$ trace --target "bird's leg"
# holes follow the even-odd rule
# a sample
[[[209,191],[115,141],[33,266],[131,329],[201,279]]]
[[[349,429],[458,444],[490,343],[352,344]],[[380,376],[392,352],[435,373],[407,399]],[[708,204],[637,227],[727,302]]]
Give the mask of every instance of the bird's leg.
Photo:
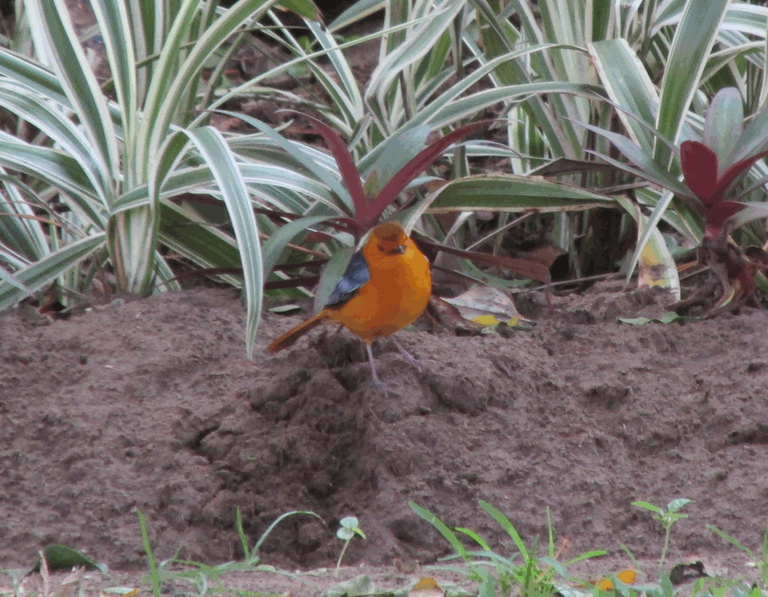
[[[371,347],[371,343],[365,340],[366,349],[371,367],[372,375],[373,384],[380,389],[383,385],[378,376],[375,367],[374,359]]]
[[[423,369],[420,363],[398,343],[396,339],[393,336],[391,339],[401,354],[417,371],[422,372]]]

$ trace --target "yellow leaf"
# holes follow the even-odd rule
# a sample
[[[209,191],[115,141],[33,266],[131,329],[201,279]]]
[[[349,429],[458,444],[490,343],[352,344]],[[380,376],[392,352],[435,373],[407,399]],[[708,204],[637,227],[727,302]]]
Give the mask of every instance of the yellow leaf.
[[[435,579],[431,577],[423,577],[409,592],[409,597],[444,597],[445,593]]]
[[[602,579],[597,584],[598,588],[603,591],[610,591],[614,589],[614,587],[613,582],[606,578]]]
[[[617,578],[626,584],[631,584],[635,582],[636,578],[636,571],[628,569],[621,572],[616,575]]]
[[[635,582],[636,578],[636,571],[629,569],[616,573],[616,578],[617,578],[626,584],[631,584]],[[609,578],[602,578],[596,583],[598,588],[603,591],[610,591],[614,589],[614,584]]]

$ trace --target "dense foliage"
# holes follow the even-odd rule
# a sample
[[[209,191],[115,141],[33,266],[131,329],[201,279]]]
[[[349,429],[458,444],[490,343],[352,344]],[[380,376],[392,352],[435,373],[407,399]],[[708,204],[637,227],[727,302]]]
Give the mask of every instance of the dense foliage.
[[[0,50],[0,106],[5,110],[0,140],[0,309],[32,295],[68,305],[95,291],[159,292],[178,288],[179,262],[243,289],[248,311],[247,346],[252,349],[265,289],[308,293],[319,263],[349,246],[377,219],[395,217],[433,243],[503,254],[505,234],[538,235],[567,253],[571,278],[594,272],[598,260],[630,277],[640,270],[640,283],[665,285],[680,297],[677,257],[717,241],[721,257],[743,260],[719,273],[722,303],[751,296],[764,283],[765,197],[768,85],[765,75],[768,9],[761,4],[720,0],[537,0],[388,0],[360,0],[330,24],[322,25],[311,0],[241,0],[227,9],[203,0],[91,0],[97,23],[88,38],[102,41],[111,79],[99,83],[63,0],[31,0],[17,4],[15,31]],[[332,155],[250,116],[242,120],[258,132],[223,132],[209,125],[210,115],[237,100],[275,96],[323,119]],[[294,56],[237,86],[224,76],[230,58],[256,31]],[[720,199],[758,209],[718,210],[718,233],[712,237],[713,205],[701,204],[700,169],[685,160],[703,146],[717,155],[716,170],[746,164],[721,190]],[[490,114],[496,121],[478,129],[483,137],[452,146],[446,168],[424,171],[440,154],[413,161],[435,131],[452,143],[462,136],[450,132]],[[379,44],[379,63],[365,82],[356,79],[346,53],[373,39]],[[307,98],[270,84],[282,73],[311,74],[322,92]],[[346,26],[383,9],[383,29],[362,38],[345,38]],[[302,30],[287,26],[285,8],[304,18]],[[758,252],[725,250],[733,243],[758,246]],[[717,91],[728,88],[725,97],[705,120]],[[606,238],[605,219],[617,222]],[[632,251],[617,250],[628,238]]]

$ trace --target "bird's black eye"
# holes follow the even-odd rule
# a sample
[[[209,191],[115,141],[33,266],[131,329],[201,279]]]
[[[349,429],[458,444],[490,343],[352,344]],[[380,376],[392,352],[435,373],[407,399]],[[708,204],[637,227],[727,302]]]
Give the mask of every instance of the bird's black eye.
[[[380,252],[385,252],[384,246],[383,248],[381,245],[378,245],[378,248]]]

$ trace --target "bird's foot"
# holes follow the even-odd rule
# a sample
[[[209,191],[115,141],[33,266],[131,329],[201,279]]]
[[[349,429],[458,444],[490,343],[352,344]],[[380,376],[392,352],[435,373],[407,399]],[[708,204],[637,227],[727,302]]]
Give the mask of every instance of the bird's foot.
[[[393,338],[391,338],[395,345],[398,349],[402,356],[419,372],[423,372],[423,366],[404,348]]]

